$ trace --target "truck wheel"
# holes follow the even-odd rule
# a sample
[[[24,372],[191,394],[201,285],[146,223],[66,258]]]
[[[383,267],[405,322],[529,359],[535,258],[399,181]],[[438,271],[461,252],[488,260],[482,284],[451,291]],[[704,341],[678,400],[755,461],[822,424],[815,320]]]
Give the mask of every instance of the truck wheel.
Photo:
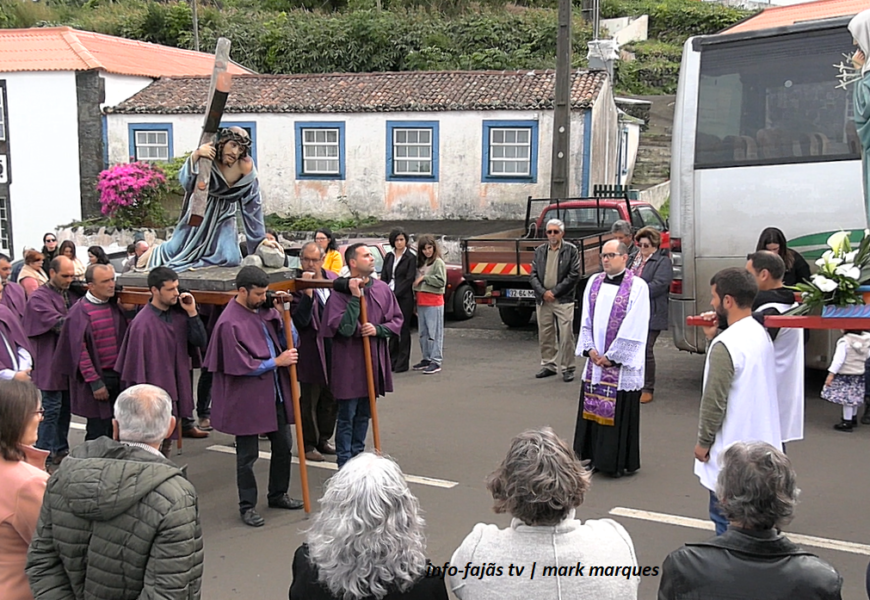
[[[476,310],[476,306],[474,291],[468,284],[463,284],[456,289],[453,295],[453,317],[457,320],[466,320],[472,318],[475,314]]]
[[[524,326],[530,322],[533,310],[529,308],[499,307],[499,314],[502,321],[505,325],[511,328],[516,328]]]

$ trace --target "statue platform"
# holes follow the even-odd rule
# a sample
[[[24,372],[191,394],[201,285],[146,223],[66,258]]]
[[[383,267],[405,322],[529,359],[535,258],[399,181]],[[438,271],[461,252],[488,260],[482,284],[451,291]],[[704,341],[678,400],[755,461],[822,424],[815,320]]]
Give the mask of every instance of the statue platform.
[[[235,279],[242,266],[235,267],[212,267],[190,270],[178,273],[180,287],[192,292],[231,292],[235,294]],[[128,272],[118,276],[117,283],[125,288],[139,288],[147,290],[147,272]],[[284,267],[274,269],[261,267],[268,275],[270,284],[279,284],[295,278],[296,270]]]

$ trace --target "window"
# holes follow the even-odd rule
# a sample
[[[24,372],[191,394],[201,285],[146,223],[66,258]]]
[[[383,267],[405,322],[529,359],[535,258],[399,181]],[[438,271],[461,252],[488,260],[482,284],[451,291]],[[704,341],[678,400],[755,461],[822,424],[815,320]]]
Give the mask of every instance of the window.
[[[482,180],[492,182],[518,182],[535,183],[537,175],[538,121],[484,121],[483,134],[483,157]]]
[[[5,106],[5,86],[0,89],[0,141],[6,141],[6,129]]]
[[[5,197],[0,197],[0,248],[11,255],[12,249],[10,213],[8,199]]]
[[[438,181],[439,153],[439,131],[437,122],[407,121],[387,121],[387,171],[386,176],[388,180],[423,180]]]
[[[845,60],[842,55],[853,51],[851,34],[844,28],[702,45],[699,88],[695,164],[696,168],[812,162],[860,158],[860,146],[854,123],[850,117],[853,89],[836,89],[838,71],[833,65]]]
[[[297,179],[317,179],[340,180],[345,179],[345,141],[344,137],[345,126],[344,122],[327,123],[327,122],[313,123],[296,122],[296,155]]]
[[[609,228],[612,224],[621,218],[618,210],[614,208],[604,208],[598,209],[594,207],[589,207],[585,208],[567,208],[553,209],[547,212],[542,221],[545,225],[549,219],[557,218],[563,221],[567,230],[574,229],[600,229]]]
[[[255,122],[222,121],[219,127],[223,128],[238,127],[245,130],[251,140],[251,150],[250,155],[256,165],[257,161],[257,127]]]
[[[129,124],[128,128],[131,160],[138,161],[167,161],[173,158],[173,135],[172,124]]]
[[[639,206],[636,210],[640,218],[643,227],[650,227],[662,232],[666,229],[664,223],[652,207],[644,206]]]

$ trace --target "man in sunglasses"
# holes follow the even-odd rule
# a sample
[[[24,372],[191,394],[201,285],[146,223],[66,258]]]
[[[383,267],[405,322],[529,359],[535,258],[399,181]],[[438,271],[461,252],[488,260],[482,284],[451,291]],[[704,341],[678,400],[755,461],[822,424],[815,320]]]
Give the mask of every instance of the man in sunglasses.
[[[529,279],[535,293],[539,343],[541,355],[541,369],[535,376],[539,379],[556,375],[561,364],[563,381],[567,383],[574,380],[575,362],[573,324],[575,292],[579,278],[579,253],[574,245],[564,240],[564,223],[557,219],[550,219],[546,225],[547,242],[536,249]]]

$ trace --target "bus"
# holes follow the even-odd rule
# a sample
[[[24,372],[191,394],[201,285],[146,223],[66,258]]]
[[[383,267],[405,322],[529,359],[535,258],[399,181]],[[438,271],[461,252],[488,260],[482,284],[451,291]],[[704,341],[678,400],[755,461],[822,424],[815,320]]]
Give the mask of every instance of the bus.
[[[862,185],[861,150],[852,115],[852,86],[839,86],[840,64],[847,64],[855,49],[846,17],[801,23],[772,29],[689,38],[684,47],[675,106],[671,164],[670,224],[674,278],[670,298],[670,314],[675,345],[682,350],[704,353],[707,342],[700,328],[686,326],[686,317],[710,310],[710,279],[715,272],[729,266],[745,266],[747,254],[754,251],[761,230],[772,225],[784,231],[790,247],[802,253],[812,267],[825,248],[826,239],[835,231],[850,230],[854,241],[860,239],[866,226]],[[807,344],[806,366],[827,369],[838,331],[812,331]]]

